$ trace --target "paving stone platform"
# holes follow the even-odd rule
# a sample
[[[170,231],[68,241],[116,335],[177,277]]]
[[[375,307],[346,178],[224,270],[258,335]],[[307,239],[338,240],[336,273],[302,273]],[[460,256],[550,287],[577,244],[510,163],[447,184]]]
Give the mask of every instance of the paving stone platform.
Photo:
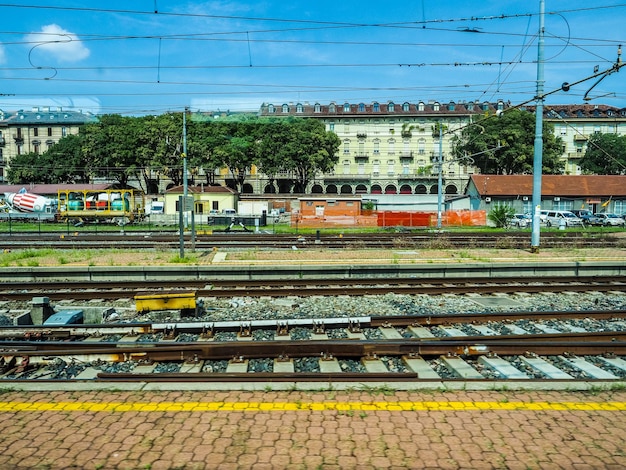
[[[72,392],[63,391],[31,392],[4,391],[0,398],[0,469],[168,469],[326,469],[340,470],[351,469],[563,469],[586,470],[626,468],[626,391],[557,392],[455,391],[392,392],[384,388],[355,391],[277,392],[191,391],[148,392],[102,391]]]

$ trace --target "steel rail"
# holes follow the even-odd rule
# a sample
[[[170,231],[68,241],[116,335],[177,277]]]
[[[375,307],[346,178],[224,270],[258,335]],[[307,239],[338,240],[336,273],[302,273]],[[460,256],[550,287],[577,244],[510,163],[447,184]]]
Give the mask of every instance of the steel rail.
[[[320,296],[355,296],[382,295],[392,293],[400,295],[410,295],[427,294],[431,295],[450,294],[466,294],[470,293],[481,294],[505,293],[584,292],[596,292],[626,291],[626,284],[616,283],[611,281],[601,282],[596,280],[593,284],[559,282],[536,284],[524,284],[517,282],[513,284],[501,283],[493,281],[489,284],[473,285],[464,282],[459,285],[457,281],[449,280],[447,284],[435,286],[426,285],[405,286],[397,285],[387,286],[317,287],[299,288],[295,287],[214,289],[202,289],[195,291],[198,297],[230,298],[235,297],[282,297],[297,296],[301,297]],[[38,295],[44,296],[56,301],[70,298],[76,300],[109,299],[131,299],[138,295],[145,295],[149,293],[146,289],[120,289],[102,290],[98,289],[77,291],[65,289],[58,291],[50,291],[37,285],[38,288],[27,291],[13,292],[0,292],[0,300],[11,301],[27,301]]]
[[[579,334],[571,333],[542,336],[511,335],[501,338],[488,336],[445,338],[412,338],[377,340],[300,340],[200,342],[116,343],[103,344],[99,343],[32,343],[0,344],[0,353],[3,357],[26,356],[34,358],[84,356],[117,362],[132,360],[144,362],[179,361],[196,362],[200,360],[230,360],[234,359],[316,357],[326,358],[341,357],[368,357],[412,355],[431,356],[451,355],[476,356],[492,354],[505,355],[523,355],[529,353],[540,355],[585,354],[595,355],[603,354],[626,355],[626,332],[609,334],[600,332]]]
[[[219,331],[239,332],[244,325],[251,332],[256,330],[283,329],[288,333],[289,329],[295,327],[328,329],[333,328],[352,328],[355,324],[362,328],[429,326],[460,324],[481,324],[497,322],[511,323],[517,320],[546,320],[587,319],[591,320],[610,319],[626,319],[626,310],[522,311],[475,313],[453,313],[422,315],[405,315],[352,317],[309,319],[278,319],[227,321],[215,321],[155,322],[112,323],[92,325],[75,325],[53,326],[41,325],[19,326],[0,326],[0,347],[13,347],[20,341],[38,342],[56,340],[72,341],[85,338],[99,338],[109,335],[120,335],[135,337],[144,334],[166,333],[170,336],[183,333],[196,334],[207,336]],[[617,334],[621,332],[596,332],[595,335],[608,334]],[[568,333],[575,336],[580,333]]]

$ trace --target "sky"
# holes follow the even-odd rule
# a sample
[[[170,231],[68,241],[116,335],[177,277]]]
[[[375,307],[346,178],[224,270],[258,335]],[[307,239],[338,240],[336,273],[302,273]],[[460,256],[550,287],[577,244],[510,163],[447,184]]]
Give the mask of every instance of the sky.
[[[179,111],[258,111],[262,103],[317,103],[425,102],[504,101],[516,105],[532,101],[537,96],[539,52],[540,0],[449,0],[443,3],[425,0],[394,1],[366,0],[253,1],[79,0],[19,0],[0,2],[0,110],[11,111],[39,106],[54,106],[103,114],[143,115]],[[626,45],[626,3],[610,0],[545,0],[543,60],[545,104],[574,104],[587,103],[626,107],[626,69],[616,67],[620,43]],[[564,82],[575,84],[567,93],[560,89]],[[610,74],[593,76],[612,69]]]

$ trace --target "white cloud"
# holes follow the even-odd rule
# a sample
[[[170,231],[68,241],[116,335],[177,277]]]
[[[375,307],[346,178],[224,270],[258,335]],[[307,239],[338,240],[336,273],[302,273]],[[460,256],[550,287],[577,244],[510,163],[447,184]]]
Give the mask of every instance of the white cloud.
[[[86,58],[90,55],[90,51],[75,34],[65,30],[55,24],[43,26],[40,33],[34,33],[27,35],[26,39],[30,44],[36,48],[37,53],[42,53],[52,57],[61,62],[77,62]]]

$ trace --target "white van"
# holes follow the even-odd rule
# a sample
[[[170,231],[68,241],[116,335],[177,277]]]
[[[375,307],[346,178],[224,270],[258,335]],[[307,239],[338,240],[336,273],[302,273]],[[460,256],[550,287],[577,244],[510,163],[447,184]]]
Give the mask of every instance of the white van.
[[[571,211],[553,210],[549,210],[540,212],[545,213],[545,217],[544,221],[548,227],[554,226],[558,227],[562,225],[566,227],[579,226],[583,226],[583,221],[573,213]]]

